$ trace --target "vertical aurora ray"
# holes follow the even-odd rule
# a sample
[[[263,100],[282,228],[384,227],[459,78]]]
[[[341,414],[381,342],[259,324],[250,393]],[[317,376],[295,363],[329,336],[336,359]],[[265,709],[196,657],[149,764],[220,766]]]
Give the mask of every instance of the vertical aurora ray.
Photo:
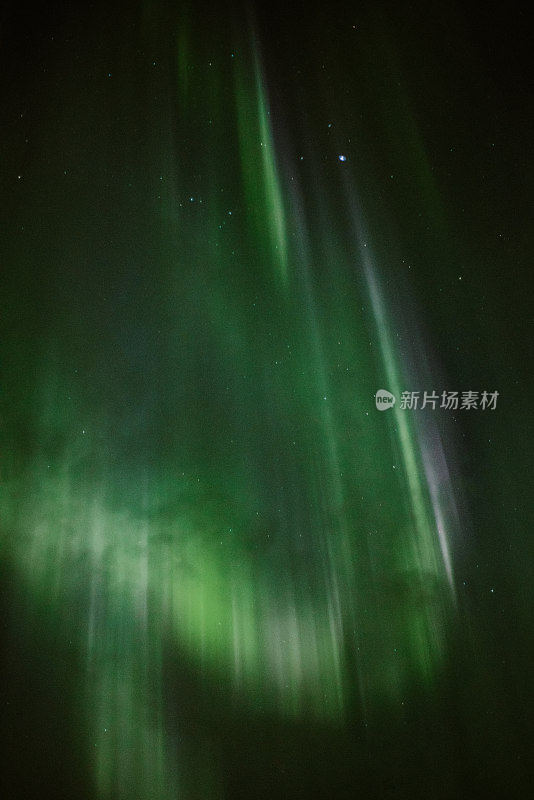
[[[268,260],[274,265],[276,282],[285,290],[288,282],[288,251],[285,212],[271,127],[270,114],[256,42],[251,36],[252,66],[243,59],[236,64],[236,99],[241,160],[247,217],[254,230],[254,236],[258,246],[268,254]]]
[[[426,608],[415,607],[406,619],[406,635],[411,642],[413,663],[418,665],[421,672],[431,684],[434,671],[440,667],[446,645],[447,616],[453,611],[455,591],[452,572],[448,522],[451,526],[456,523],[452,490],[446,476],[446,492],[453,505],[449,507],[438,499],[436,476],[440,462],[439,436],[429,423],[425,426],[416,422],[412,425],[397,403],[393,409],[394,433],[398,441],[414,530],[407,535],[399,560],[399,572],[408,576],[414,595],[430,586],[444,587],[448,583],[450,598],[446,593]],[[367,240],[360,253],[379,340],[385,379],[395,396],[400,399],[403,390],[385,307],[380,291],[375,267],[372,261],[372,250]],[[422,380],[413,363],[404,363],[402,372],[418,385]],[[360,242],[368,238],[360,228]],[[447,510],[452,515],[447,520]]]
[[[421,555],[422,563],[418,566],[439,574],[444,568],[452,592],[454,588],[448,538],[443,526],[442,514],[436,506],[437,502],[434,469],[424,431],[418,430],[421,450],[418,456],[416,449],[415,438],[406,415],[401,412],[399,403],[392,409],[398,434],[411,503],[413,510],[416,537],[420,542],[414,546]],[[372,264],[371,248],[366,245],[361,250],[362,263],[367,282],[380,345],[385,376],[396,397],[401,398],[402,389],[384,304],[379,288],[375,270]],[[441,564],[435,558],[434,538],[437,532],[441,554]],[[425,494],[431,500],[436,517],[434,521],[429,520],[428,500],[425,500]],[[417,374],[415,369],[406,364],[408,375],[413,379]],[[422,467],[423,463],[427,484],[423,486]],[[430,438],[430,432],[426,432],[426,437]]]

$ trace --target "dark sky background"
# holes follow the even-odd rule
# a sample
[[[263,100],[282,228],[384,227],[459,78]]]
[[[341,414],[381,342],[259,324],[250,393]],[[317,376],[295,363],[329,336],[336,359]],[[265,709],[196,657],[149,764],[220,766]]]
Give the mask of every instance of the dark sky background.
[[[532,168],[533,114],[531,37],[526,8],[514,3],[494,8],[441,2],[308,4],[36,3],[5,3],[1,11],[0,48],[2,154],[0,250],[0,559],[2,630],[0,677],[0,795],[7,798],[271,798],[525,798],[531,782],[534,547],[532,543]],[[110,588],[96,589],[89,544],[77,561],[65,555],[104,485],[108,518],[130,514],[162,538],[167,521],[188,519],[206,568],[223,523],[235,538],[213,562],[228,573],[236,562],[252,579],[257,606],[266,609],[272,596],[291,596],[301,626],[310,607],[319,621],[334,592],[321,584],[326,553],[341,585],[343,716],[335,723],[304,713],[287,716],[264,689],[233,694],[219,650],[207,667],[184,636],[159,611],[161,583],[154,577],[146,626],[147,674],[158,673],[161,728],[186,765],[175,789],[117,773],[102,790],[91,731],[86,631],[96,590],[103,636],[117,632],[117,686],[128,661],[136,662],[136,627]],[[373,396],[387,374],[361,264],[362,233],[355,237],[355,207],[365,219],[405,389],[498,390],[496,411],[434,412],[460,517],[450,538],[457,604],[449,606],[442,578],[420,564],[399,576],[408,489],[383,470],[404,452],[398,428],[377,418]],[[406,675],[391,706],[380,693],[389,670],[383,654],[413,612],[444,643],[428,689],[406,648]],[[249,155],[266,108],[273,139],[261,161]],[[365,658],[348,631],[368,604],[362,637],[371,644]],[[51,545],[41,574],[36,553],[46,537]],[[277,225],[264,222],[282,215],[286,233],[273,245]],[[121,742],[103,758],[121,765]],[[287,246],[290,279],[284,286],[282,249]],[[332,463],[342,469],[339,484],[331,478]],[[370,528],[381,544],[363,544]],[[373,701],[363,701],[361,674]]]

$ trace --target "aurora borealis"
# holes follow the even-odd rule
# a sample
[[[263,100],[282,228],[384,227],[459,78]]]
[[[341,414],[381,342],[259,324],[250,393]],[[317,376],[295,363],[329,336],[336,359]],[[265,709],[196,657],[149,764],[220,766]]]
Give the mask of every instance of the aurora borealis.
[[[530,412],[528,382],[532,226],[528,222],[528,146],[532,117],[519,12],[485,19],[451,4],[344,3],[322,8],[155,1],[133,4],[53,5],[35,10],[7,4],[3,24],[4,144],[0,398],[0,554],[3,595],[2,684],[2,797],[183,800],[525,797],[531,756],[533,547],[529,537]],[[404,391],[439,398],[432,407],[406,407]],[[382,388],[397,398],[392,408],[378,410],[374,395]],[[441,402],[442,391],[459,393],[458,408]]]

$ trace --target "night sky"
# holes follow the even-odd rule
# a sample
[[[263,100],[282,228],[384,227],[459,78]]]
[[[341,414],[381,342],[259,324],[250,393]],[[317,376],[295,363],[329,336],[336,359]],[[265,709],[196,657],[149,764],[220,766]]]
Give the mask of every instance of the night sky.
[[[534,550],[532,535],[533,162],[534,118],[530,36],[526,12],[514,2],[496,10],[443,2],[268,3],[127,1],[113,3],[5,3],[0,13],[1,132],[0,319],[0,796],[9,800],[460,800],[527,797],[533,784]],[[396,401],[382,408],[383,389]]]

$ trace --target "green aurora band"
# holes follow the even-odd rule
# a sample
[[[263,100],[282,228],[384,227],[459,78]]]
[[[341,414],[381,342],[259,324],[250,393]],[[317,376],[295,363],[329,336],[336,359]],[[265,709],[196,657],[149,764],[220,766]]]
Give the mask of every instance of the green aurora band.
[[[77,278],[57,299],[58,317],[42,340],[36,376],[29,379],[35,446],[8,466],[1,496],[5,554],[46,624],[59,626],[82,658],[85,675],[79,710],[88,755],[101,798],[222,797],[217,737],[189,734],[177,700],[177,734],[170,731],[166,695],[170,664],[186,664],[202,697],[214,692],[223,708],[341,727],[355,710],[364,721],[394,710],[413,685],[431,696],[447,655],[448,631],[457,613],[451,547],[459,523],[440,433],[427,416],[374,412],[374,392],[383,385],[399,396],[405,385],[426,385],[419,354],[404,347],[393,332],[411,329],[391,282],[384,282],[384,247],[378,248],[376,231],[388,220],[369,219],[357,188],[359,165],[337,162],[335,145],[327,163],[310,147],[292,167],[291,144],[269,99],[268,77],[254,32],[205,30],[184,10],[171,36],[154,22],[157,9],[146,6],[143,26],[158,43],[172,37],[172,68],[156,64],[140,98],[133,95],[128,52],[109,69],[109,100],[99,112],[95,95],[77,99],[73,77],[73,106],[42,135],[50,138],[72,119],[85,134],[118,107],[127,115],[145,103],[138,142],[123,142],[121,131],[107,131],[107,150],[94,143],[80,157],[82,173],[94,160],[95,194],[103,181],[99,169],[120,176],[107,222],[89,221],[86,237],[66,234],[65,259],[88,265],[89,278]],[[342,171],[337,190],[340,219],[335,219],[321,185],[324,169]],[[72,195],[73,210],[84,225],[92,200]],[[178,77],[173,92],[153,92],[171,73]],[[130,199],[137,181],[152,203]],[[114,276],[107,267],[106,247],[119,265]]]

